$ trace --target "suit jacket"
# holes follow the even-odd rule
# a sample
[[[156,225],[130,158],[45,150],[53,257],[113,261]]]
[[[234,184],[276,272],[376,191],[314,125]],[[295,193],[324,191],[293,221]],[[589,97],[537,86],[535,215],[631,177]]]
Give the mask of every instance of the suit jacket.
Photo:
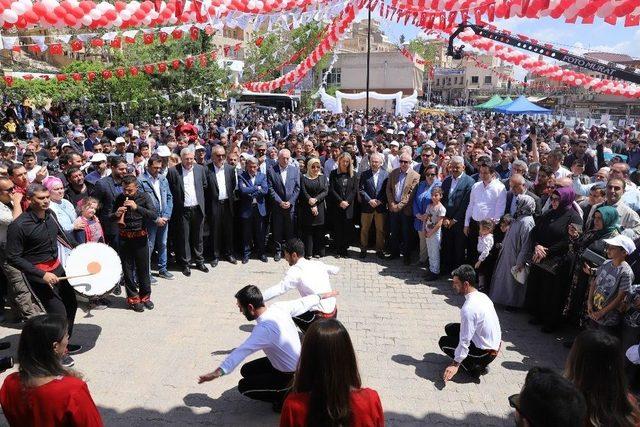
[[[266,197],[269,191],[267,176],[261,172],[257,172],[254,185],[251,182],[251,177],[248,172],[244,171],[238,178],[238,185],[240,200],[240,218],[251,218],[253,201],[256,200],[259,213],[263,217],[267,216],[266,203]]]
[[[338,174],[338,169],[331,171],[329,179],[329,196],[333,205],[331,212],[337,214],[343,210],[347,219],[353,219],[354,204],[358,191],[358,178],[356,174],[351,177],[347,176],[348,180],[344,189],[339,181]],[[339,207],[339,203],[343,201],[349,202],[349,206],[344,210]]]
[[[219,188],[215,173],[215,167],[213,163],[209,163],[206,167],[208,182],[208,190],[206,194],[207,207],[209,208],[209,212],[215,214],[220,206],[219,199]],[[232,213],[233,213],[233,202],[236,198],[237,176],[236,169],[232,166],[225,163],[223,166],[225,178],[226,193],[230,204]]]
[[[451,191],[452,176],[448,176],[442,183],[443,198],[442,202],[447,211],[446,216],[447,218],[456,220],[459,223],[464,223],[466,211],[469,203],[471,188],[475,183],[474,179],[464,173],[458,180],[457,184],[453,191]]]
[[[373,171],[370,169],[362,173],[359,183],[359,193],[361,204],[361,213],[370,213],[374,212],[374,208],[369,205],[369,201],[373,199],[379,200],[381,204],[375,208],[376,212],[387,212],[387,200],[386,189],[389,173],[380,167],[377,186],[374,186]]]
[[[526,191],[525,194],[533,198],[535,202],[536,207],[535,211],[534,216],[538,216],[541,214],[542,206],[541,200],[536,194],[531,191]],[[510,210],[512,202],[514,197],[514,193],[512,191],[508,191],[507,194],[504,214],[510,214]]]
[[[156,213],[158,217],[170,219],[173,208],[173,198],[169,187],[168,179],[160,174],[158,176],[160,187],[160,199],[159,199],[153,187],[151,175],[147,171],[138,178],[140,190],[148,194],[156,209]]]
[[[98,213],[98,217],[103,227],[105,234],[112,236],[118,234],[119,230],[117,222],[110,220],[110,216],[113,210],[115,200],[118,195],[122,193],[121,187],[122,186],[117,186],[112,176],[108,176],[97,181],[90,195],[100,201],[100,209]],[[120,187],[120,189],[115,188]]]
[[[287,173],[286,184],[282,182],[280,165],[277,163],[271,168],[269,168],[267,174],[269,190],[269,194],[274,208],[281,209],[279,205],[281,202],[286,201],[290,202],[291,206],[290,211],[294,209],[300,190],[300,180],[299,169],[292,165],[288,165],[286,169]]]
[[[398,204],[403,214],[408,216],[412,216],[412,201],[413,193],[418,184],[419,184],[420,176],[416,171],[410,168],[407,173],[401,195],[401,199]],[[400,168],[395,168],[389,175],[387,182],[386,192],[387,196],[387,203],[395,202],[395,189],[400,173]]]
[[[178,164],[173,168],[169,168],[167,174],[167,178],[173,199],[173,208],[174,218],[184,213],[184,193],[183,170],[182,164]],[[196,198],[203,217],[206,213],[205,204],[205,190],[207,189],[208,185],[205,169],[200,165],[194,164],[193,168],[194,178],[194,184],[196,192]]]

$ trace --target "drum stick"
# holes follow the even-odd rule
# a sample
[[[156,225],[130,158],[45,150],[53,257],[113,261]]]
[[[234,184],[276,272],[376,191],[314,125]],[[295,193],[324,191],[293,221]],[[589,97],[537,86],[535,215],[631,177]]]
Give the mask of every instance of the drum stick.
[[[72,279],[85,277],[90,276],[97,274],[98,273],[86,273],[88,274],[76,275],[59,277],[58,280],[67,280]],[[84,284],[83,285],[84,287]]]

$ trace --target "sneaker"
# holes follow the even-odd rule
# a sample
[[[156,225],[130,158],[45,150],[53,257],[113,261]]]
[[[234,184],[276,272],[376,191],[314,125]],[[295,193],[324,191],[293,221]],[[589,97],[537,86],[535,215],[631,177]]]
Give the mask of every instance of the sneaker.
[[[61,362],[62,366],[66,368],[69,368],[75,365],[74,359],[67,355],[66,355],[62,358]]]
[[[70,355],[76,354],[80,352],[81,351],[83,347],[82,345],[74,344],[68,344],[67,347],[67,353]]]
[[[142,303],[138,302],[137,303],[129,304],[129,308],[137,312],[144,312],[144,307]]]
[[[166,270],[163,270],[158,273],[158,277],[168,280],[174,280],[175,278],[175,276],[173,274]]]
[[[148,310],[153,310],[154,308],[154,304],[151,300],[146,300],[148,301],[145,301],[141,304]]]
[[[159,283],[156,277],[154,276],[150,276],[150,284],[153,285],[157,285]]]

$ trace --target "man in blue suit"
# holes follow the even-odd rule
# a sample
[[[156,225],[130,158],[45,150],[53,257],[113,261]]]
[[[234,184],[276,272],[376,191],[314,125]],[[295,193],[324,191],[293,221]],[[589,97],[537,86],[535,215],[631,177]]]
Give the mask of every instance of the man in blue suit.
[[[387,180],[389,175],[387,171],[382,168],[383,158],[381,154],[374,153],[369,156],[370,169],[362,173],[359,184],[359,193],[361,205],[361,230],[360,234],[361,250],[360,258],[365,258],[369,240],[370,228],[373,221],[375,223],[376,241],[376,253],[380,259],[384,258],[385,231],[386,215],[387,217],[386,190]]]
[[[245,170],[240,175],[238,181],[238,185],[240,197],[240,215],[242,226],[243,252],[242,264],[246,264],[251,256],[251,246],[252,240],[255,254],[263,262],[267,262],[267,258],[265,254],[265,248],[266,218],[267,214],[266,205],[266,199],[269,189],[266,175],[262,173],[258,170],[258,160],[252,156],[246,158]]]
[[[158,154],[154,154],[148,159],[146,171],[138,178],[140,190],[148,194],[156,209],[157,219],[152,221],[147,221],[146,227],[148,234],[148,241],[151,256],[154,250],[158,250],[158,276],[171,281],[175,277],[167,269],[167,250],[168,224],[171,217],[173,206],[173,200],[168,181],[166,177],[161,174],[163,167],[163,160]],[[151,280],[152,284],[157,283],[157,280],[152,275]]]
[[[464,158],[457,156],[451,158],[449,165],[449,171],[450,175],[444,180],[442,185],[443,195],[442,203],[447,209],[446,215],[443,225],[443,234],[441,251],[443,268],[446,273],[465,263],[465,253],[468,244],[466,235],[464,233],[464,220],[470,197],[471,189],[475,182],[472,178],[464,173]]]
[[[300,190],[300,182],[299,169],[290,164],[291,155],[289,149],[281,149],[278,155],[278,161],[273,167],[268,169],[267,173],[269,190],[270,197],[272,201],[272,225],[273,239],[275,243],[275,252],[274,259],[277,263],[282,257],[282,249],[284,242],[294,236],[294,209]]]

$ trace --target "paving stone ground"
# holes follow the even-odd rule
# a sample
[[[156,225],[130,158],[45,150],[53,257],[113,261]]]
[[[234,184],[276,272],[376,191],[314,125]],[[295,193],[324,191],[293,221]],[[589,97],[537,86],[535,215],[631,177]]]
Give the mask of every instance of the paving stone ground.
[[[243,426],[276,426],[279,419],[268,404],[252,401],[239,394],[236,387],[240,375],[237,371],[216,381],[200,385],[195,382],[199,374],[213,370],[229,352],[246,338],[252,327],[238,311],[233,296],[236,290],[249,283],[263,288],[276,283],[288,268],[284,260],[276,263],[270,258],[267,264],[252,259],[248,265],[234,265],[224,262],[207,274],[195,270],[189,279],[176,272],[177,281],[161,281],[152,289],[156,310],[140,313],[127,310],[122,297],[112,297],[115,306],[104,311],[78,312],[73,342],[83,343],[86,351],[76,356],[76,369],[83,374],[107,426],[181,426],[198,425]],[[341,266],[341,272],[333,280],[334,288],[340,290],[338,316],[350,332],[357,354],[364,385],[379,391],[388,426],[484,425],[489,426],[513,425],[512,411],[506,397],[520,390],[528,369],[537,364],[561,370],[567,355],[560,336],[545,335],[527,323],[527,315],[499,311],[504,341],[501,353],[492,364],[490,373],[475,382],[461,373],[445,387],[440,377],[449,359],[440,353],[437,344],[446,323],[459,321],[459,308],[464,300],[452,292],[450,282],[444,280],[427,286],[423,279],[424,271],[415,266],[404,266],[400,260],[380,261],[372,253],[364,261],[354,258],[346,259],[324,258],[325,262]],[[19,330],[0,327],[0,337],[13,343],[12,349],[0,355],[11,355],[17,346]],[[295,299],[298,293],[291,292],[280,299]]]

